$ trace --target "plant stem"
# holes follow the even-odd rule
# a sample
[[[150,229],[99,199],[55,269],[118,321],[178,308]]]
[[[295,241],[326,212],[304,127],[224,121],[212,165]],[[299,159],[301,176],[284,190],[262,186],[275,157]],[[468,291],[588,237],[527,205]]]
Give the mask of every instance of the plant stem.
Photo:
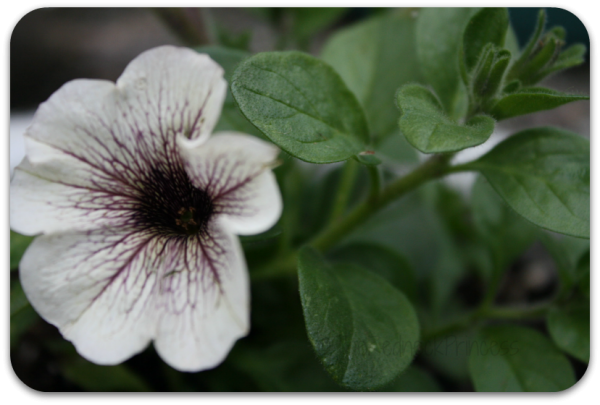
[[[543,318],[551,307],[551,303],[547,303],[534,306],[521,308],[515,307],[482,307],[450,323],[435,329],[423,332],[422,338],[423,342],[429,342],[455,333],[464,331],[469,329],[476,323],[480,321],[499,320],[526,320]]]
[[[318,234],[313,240],[308,243],[318,250],[324,252],[333,246],[341,239],[363,223],[374,214],[395,200],[429,181],[440,177],[454,170],[448,164],[454,154],[440,154],[432,157],[407,175],[391,183],[378,195],[369,197],[346,216],[338,221],[331,223]],[[296,273],[296,251],[285,256],[276,258],[266,266],[251,273],[252,279],[258,279],[275,276]]]
[[[370,179],[370,193],[368,198],[371,202],[375,202],[379,198],[379,194],[381,189],[381,181],[380,174],[378,166],[367,166],[368,171]]]
[[[340,182],[330,218],[330,222],[333,222],[342,217],[347,207],[354,184],[354,181],[358,172],[359,163],[353,159],[348,159],[345,163],[341,175]]]
[[[442,176],[448,172],[448,163],[452,155],[447,154],[445,155],[436,155],[418,167],[412,172],[390,184],[381,192],[377,198],[369,198],[359,205],[341,221],[331,224],[312,240],[309,244],[321,251],[325,251],[331,247],[343,237],[349,233],[373,214],[386,206],[391,202],[397,199],[428,181]]]

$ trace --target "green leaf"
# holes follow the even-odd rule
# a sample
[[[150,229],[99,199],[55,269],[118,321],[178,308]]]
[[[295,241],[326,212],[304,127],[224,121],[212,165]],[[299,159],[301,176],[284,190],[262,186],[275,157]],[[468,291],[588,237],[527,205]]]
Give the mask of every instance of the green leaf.
[[[11,316],[10,321],[10,346],[12,350],[18,344],[21,337],[26,332],[41,319],[40,317],[31,306],[27,306],[17,313]]]
[[[575,101],[584,100],[589,100],[588,96],[569,94],[550,89],[538,87],[530,87],[511,94],[506,95],[502,98],[491,108],[490,113],[496,120],[502,120],[513,117],[556,108],[562,105]]]
[[[326,372],[317,359],[308,341],[304,340],[293,340],[275,341],[265,348],[259,348],[246,345],[236,345],[235,352],[231,353],[232,361],[237,368],[246,373],[248,377],[255,381],[261,390],[267,392],[320,392],[345,391]]]
[[[10,269],[17,269],[20,261],[28,246],[33,241],[34,237],[22,235],[11,230],[10,233]]]
[[[411,365],[394,381],[378,391],[385,392],[441,392],[442,390],[439,384],[432,375],[419,366]]]
[[[483,8],[473,16],[468,23],[465,29],[463,39],[463,44],[464,62],[467,72],[471,72],[477,63],[484,47],[489,43],[491,43],[501,49],[503,48],[509,26],[509,18],[507,8]]]
[[[475,226],[492,255],[492,261],[495,271],[503,271],[529,247],[533,244],[538,233],[538,229],[513,211],[498,195],[484,178],[480,176],[474,184],[471,195],[473,219]]]
[[[521,52],[520,49],[517,36],[512,26],[508,28],[504,45],[504,48],[509,51],[513,58],[519,56]]]
[[[446,116],[439,101],[431,91],[422,86],[415,84],[410,84],[402,87],[397,93],[397,104],[400,111],[399,127],[408,141],[416,148],[424,153],[434,153],[458,151],[470,147],[478,145],[486,141],[494,130],[494,120],[490,117],[482,115],[475,116],[464,125],[457,124]]]
[[[284,10],[291,13],[293,19],[292,26],[292,34],[297,41],[302,45],[312,38],[311,37],[329,26],[339,19],[343,14],[347,12],[347,8],[337,7],[327,8],[329,7],[302,7],[300,8],[289,8]]]
[[[364,109],[375,144],[393,134],[397,129],[398,113],[392,101],[397,88],[408,82],[421,81],[421,69],[416,56],[415,37],[415,19],[410,11],[394,10],[394,12],[379,16],[338,31],[325,44],[321,55],[322,59],[331,65],[340,75],[350,90],[354,93]]]
[[[499,89],[503,81],[505,71],[511,60],[510,52],[504,50],[498,52],[494,60],[494,63],[490,71],[484,86],[480,91],[480,95],[484,98],[491,98],[495,96]]]
[[[527,219],[540,227],[557,232],[579,237],[589,238],[590,220],[590,162],[589,140],[568,131],[548,127],[525,130],[503,141],[481,158],[469,165],[473,169],[480,171],[488,180],[493,187],[512,208]]]
[[[574,44],[559,54],[558,58],[556,60],[552,65],[547,67],[538,73],[542,77],[544,77],[555,72],[577,66],[585,62],[585,56],[587,49],[585,45],[581,44]]]
[[[532,52],[537,45],[540,38],[543,32],[546,20],[546,15],[544,9],[540,9],[535,29],[531,37],[521,53],[520,57],[514,62],[512,66],[507,75],[507,79],[511,81],[518,78],[520,71],[527,62],[530,57]]]
[[[522,88],[522,83],[518,80],[515,80],[508,82],[502,90],[502,91],[505,95],[514,93],[516,92]]]
[[[275,143],[288,153],[300,159],[314,163],[327,163],[345,160],[365,150],[369,140],[369,133],[363,111],[355,97],[346,87],[337,73],[325,63],[309,55],[298,52],[265,52],[244,60],[235,71],[232,82],[232,93],[243,114]]]
[[[30,304],[19,281],[16,279],[11,282],[10,295],[10,313],[11,317],[21,311],[30,306]]]
[[[339,384],[355,390],[371,390],[388,383],[410,364],[418,348],[419,338],[418,320],[410,302],[403,294],[379,276],[360,267],[346,264],[330,267],[313,248],[305,247],[299,253],[298,267],[301,298],[308,336],[318,356],[327,370]]]
[[[35,324],[40,318],[31,305],[30,305],[19,281],[16,278],[10,282],[10,345],[12,349],[18,342],[21,336]]]
[[[86,391],[103,392],[129,392],[133,391],[138,392],[143,392],[152,391],[148,385],[138,376],[131,371],[124,365],[108,366],[102,366],[91,363],[80,357],[65,361],[61,366],[62,375],[68,380],[86,390]]]
[[[580,276],[579,281],[579,288],[583,296],[589,300],[590,300],[590,254],[589,249],[580,259],[577,266],[577,272]]]
[[[545,336],[533,329],[511,325],[504,326],[490,326],[483,329],[479,332],[477,340],[471,350],[469,361],[469,369],[476,391],[483,392],[553,392],[565,390],[575,384],[575,376],[570,362]]]
[[[427,363],[441,375],[461,385],[467,384],[469,380],[468,360],[472,349],[474,338],[474,333],[468,330],[467,331],[455,333],[429,341],[424,344],[420,354]],[[450,321],[445,318],[444,322]]]
[[[469,20],[477,10],[473,8],[424,8],[419,13],[416,26],[416,41],[418,58],[425,80],[434,89],[446,111],[452,116],[459,98],[464,95],[465,91],[459,72],[459,52],[463,32]]]
[[[589,254],[590,244],[589,239],[584,239],[561,235],[551,234],[543,231],[540,235],[540,239],[556,263],[558,273],[561,283],[561,289],[568,290],[579,280],[583,273],[578,272],[578,262],[587,251]]]
[[[386,280],[392,285],[401,291],[413,302],[417,299],[417,288],[416,277],[409,262],[402,255],[387,247],[378,244],[365,242],[355,242],[344,245],[333,251],[329,256],[334,260],[341,263],[353,263],[372,271]]]
[[[548,314],[547,319],[547,324],[550,335],[558,347],[574,357],[584,362],[589,362],[590,352],[590,312],[589,303],[571,303],[566,306],[553,308]]]

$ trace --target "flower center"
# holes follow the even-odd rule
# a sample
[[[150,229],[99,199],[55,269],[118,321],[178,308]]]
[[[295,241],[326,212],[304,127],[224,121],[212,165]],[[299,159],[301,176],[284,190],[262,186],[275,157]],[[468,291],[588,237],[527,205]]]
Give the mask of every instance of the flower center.
[[[186,208],[182,208],[177,212],[181,216],[175,220],[176,225],[180,227],[185,233],[192,234],[196,234],[200,229],[199,225],[195,218],[195,214],[196,210],[194,207],[190,207]]]
[[[193,185],[184,169],[180,167],[171,167],[167,170],[155,169],[146,174],[140,192],[139,203],[135,211],[134,218],[136,224],[152,231],[167,235],[196,235],[207,231],[207,227],[214,212],[214,207],[212,199],[206,191],[197,188]]]

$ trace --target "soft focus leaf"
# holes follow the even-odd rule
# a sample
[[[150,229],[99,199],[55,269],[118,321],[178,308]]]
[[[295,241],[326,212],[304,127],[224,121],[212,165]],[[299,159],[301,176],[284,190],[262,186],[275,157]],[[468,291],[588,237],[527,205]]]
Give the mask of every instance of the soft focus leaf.
[[[470,354],[473,349],[474,333],[469,331],[452,334],[427,342],[423,347],[420,353],[426,361],[429,364],[438,372],[445,377],[458,383],[464,384],[468,382],[469,378],[468,360]]]
[[[464,63],[468,73],[474,68],[484,47],[489,43],[491,43],[499,48],[503,48],[509,25],[509,18],[507,8],[483,8],[471,18],[466,27],[464,32],[463,41]]]
[[[11,281],[10,286],[10,345],[12,349],[17,344],[19,339],[33,324],[37,322],[40,318],[31,305],[30,305],[19,281],[15,279]]]
[[[417,291],[416,278],[409,262],[402,256],[393,250],[387,247],[372,243],[355,243],[357,242],[344,245],[333,251],[330,256],[334,260],[341,263],[354,263],[374,272],[386,280],[395,287],[401,291],[412,301],[416,300]]]
[[[442,391],[439,384],[432,375],[420,367],[413,365],[411,365],[394,381],[378,391],[385,392],[438,392]]]
[[[590,300],[590,253],[588,249],[587,253],[582,256],[578,263],[577,270],[580,277],[579,280],[579,288],[583,296],[589,300]]]
[[[11,230],[10,233],[10,269],[17,269],[20,261],[25,251],[31,242],[33,241],[34,237],[22,235]]]
[[[581,136],[562,130],[548,127],[525,130],[500,143],[488,153],[469,166],[481,172],[507,203],[517,212],[538,226],[557,232],[575,236],[589,238],[590,220],[590,158],[589,141]]]
[[[308,336],[325,368],[341,385],[357,390],[372,390],[388,383],[410,364],[418,348],[419,328],[417,317],[408,299],[399,291],[382,278],[360,267],[346,264],[330,267],[313,248],[305,247],[300,251],[298,267],[301,298]]]
[[[15,280],[11,282],[10,295],[10,313],[11,317],[24,309],[30,305],[28,300],[19,281]]]
[[[574,357],[584,362],[589,362],[590,352],[590,309],[588,303],[571,303],[566,306],[556,307],[551,310],[547,317],[547,324],[550,335],[558,347]]]
[[[539,332],[529,328],[511,325],[504,326],[490,326],[483,329],[479,332],[477,340],[471,350],[469,361],[469,369],[476,391],[483,392],[553,392],[565,390],[575,384],[575,376],[571,365],[567,358],[553,345],[551,341]]]
[[[399,127],[406,138],[415,148],[424,153],[434,153],[458,151],[470,147],[478,145],[486,141],[494,130],[494,119],[483,115],[475,116],[464,125],[456,124],[444,114],[442,106],[434,94],[425,87],[410,83],[399,90],[397,96],[397,104],[400,111]]]
[[[275,143],[293,156],[312,163],[328,163],[344,160],[365,150],[369,140],[369,133],[363,111],[355,97],[347,88],[335,71],[325,63],[308,55],[298,52],[266,52],[254,56],[241,63],[235,72],[232,83],[232,92],[243,114]]]
[[[245,372],[250,378],[254,380],[262,391],[271,392],[320,392],[343,391],[341,387],[328,375],[319,362],[310,346],[309,342],[305,340],[288,340],[275,343],[266,348],[247,347],[243,350],[239,348],[234,359],[236,367]]]
[[[531,56],[531,53],[536,46],[543,32],[546,21],[546,14],[544,9],[540,9],[537,20],[535,29],[532,35],[523,49],[519,58],[514,62],[509,71],[506,78],[510,81],[518,78],[520,70],[521,70]]]
[[[514,93],[503,96],[491,109],[490,113],[495,119],[500,120],[555,108],[574,101],[590,99],[587,96],[573,95],[545,88],[526,88]]]
[[[102,366],[91,363],[80,357],[66,360],[61,366],[62,375],[68,380],[86,390],[96,392],[113,392],[117,391],[126,392],[143,392],[152,391],[148,385],[138,376],[131,371],[124,365],[108,366]]]
[[[559,54],[559,55],[555,62],[551,65],[547,67],[539,73],[539,76],[544,77],[555,72],[573,67],[580,65],[585,62],[585,56],[587,49],[585,45],[581,44],[574,44]]]
[[[465,95],[465,90],[459,74],[459,51],[463,32],[468,22],[477,9],[471,8],[424,8],[419,13],[416,26],[416,40],[418,57],[426,82],[433,87],[445,110],[449,114],[454,111],[458,98]]]
[[[324,46],[321,57],[335,69],[362,105],[369,123],[369,128],[376,144],[397,131],[398,112],[392,101],[397,88],[408,82],[421,81],[421,69],[416,56],[415,37],[415,19],[412,13],[402,10],[394,10],[393,12],[367,20],[336,32]]]
[[[19,340],[24,333],[25,333],[35,324],[41,319],[40,317],[31,306],[27,306],[20,311],[11,316],[10,321],[10,345],[11,349],[15,347],[19,342]]]
[[[582,275],[578,271],[578,262],[587,251],[589,257],[590,241],[587,239],[577,238],[564,235],[560,235],[543,232],[540,239],[556,263],[557,269],[563,289],[570,289]]]
[[[290,12],[293,18],[292,33],[296,40],[301,44],[307,42],[311,37],[329,26],[339,19],[347,10],[347,8],[337,7],[299,7],[297,8],[289,8],[285,10]]]
[[[536,227],[514,212],[498,195],[483,177],[479,177],[472,189],[472,207],[474,223],[492,256],[492,262],[496,271],[502,271],[513,261],[517,258],[535,241],[538,231]]]

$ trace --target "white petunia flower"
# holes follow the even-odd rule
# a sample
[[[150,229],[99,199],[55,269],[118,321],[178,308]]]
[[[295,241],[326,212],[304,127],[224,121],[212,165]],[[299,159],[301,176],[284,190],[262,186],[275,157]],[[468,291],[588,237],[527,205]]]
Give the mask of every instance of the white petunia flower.
[[[226,91],[222,68],[208,57],[188,49],[165,46],[146,51],[131,62],[116,83],[99,80],[75,80],[64,85],[39,108],[26,135],[27,156],[15,171],[10,194],[10,218],[12,230],[28,235],[42,234],[29,247],[20,264],[20,278],[28,299],[42,317],[59,328],[65,338],[72,341],[81,355],[97,364],[116,364],[140,352],[152,341],[160,356],[170,365],[182,371],[196,371],[217,366],[225,357],[236,340],[249,332],[249,283],[245,261],[237,236],[263,232],[275,224],[282,211],[281,195],[271,169],[279,149],[250,135],[227,132],[208,138],[220,115]]]

